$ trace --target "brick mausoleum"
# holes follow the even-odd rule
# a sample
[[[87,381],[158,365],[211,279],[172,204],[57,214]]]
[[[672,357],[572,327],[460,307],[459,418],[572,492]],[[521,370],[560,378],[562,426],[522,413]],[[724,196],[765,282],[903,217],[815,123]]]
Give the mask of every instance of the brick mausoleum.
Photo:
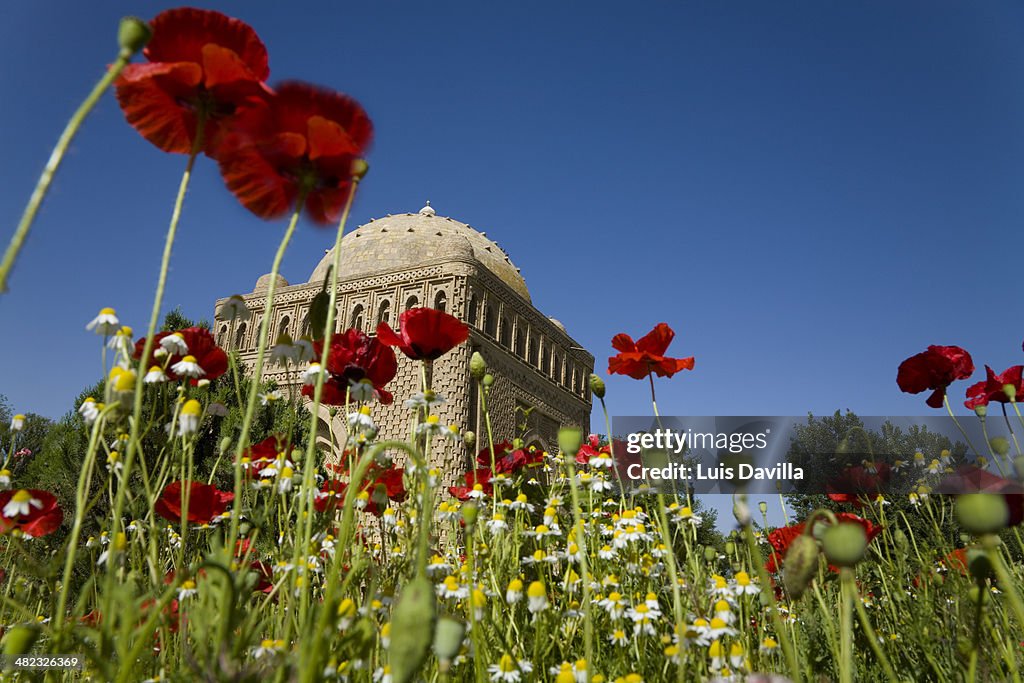
[[[449,217],[437,216],[429,203],[417,213],[391,215],[370,221],[344,236],[338,284],[338,328],[356,327],[372,334],[381,320],[397,328],[399,312],[417,306],[430,306],[457,316],[472,328],[468,341],[434,363],[431,388],[447,397],[447,402],[433,409],[443,424],[453,424],[486,435],[476,387],[469,374],[469,358],[473,351],[481,351],[495,379],[488,403],[496,441],[512,437],[523,418],[516,408],[536,406],[529,418],[526,442],[554,450],[559,425],[576,425],[588,431],[592,400],[587,381],[595,359],[572,338],[561,323],[535,309],[523,277],[504,251],[484,233]],[[305,283],[292,285],[279,277],[272,316],[271,342],[284,332],[296,338],[309,333],[309,303],[322,288],[334,255],[328,250]],[[373,410],[381,438],[407,438],[409,411],[401,403],[420,388],[419,365],[398,353],[399,373],[387,387],[396,397],[393,405]],[[244,299],[253,316],[248,322],[234,325],[217,320],[217,337],[222,346],[238,349],[243,362],[252,363],[270,276],[264,274]],[[445,484],[454,483],[468,467],[468,454],[463,462],[437,462]],[[274,380],[284,389],[300,380],[276,366],[266,368],[263,377]],[[336,415],[335,433],[344,433],[343,415]],[[320,419],[331,420],[325,408]],[[218,311],[226,299],[220,299],[215,306]]]

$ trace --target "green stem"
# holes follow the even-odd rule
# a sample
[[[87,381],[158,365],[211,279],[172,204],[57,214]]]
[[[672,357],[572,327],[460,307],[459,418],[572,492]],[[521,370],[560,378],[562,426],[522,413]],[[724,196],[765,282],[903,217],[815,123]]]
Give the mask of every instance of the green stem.
[[[106,90],[128,63],[133,53],[129,50],[123,48],[117,58],[71,117],[54,148],[39,178],[14,234],[0,263],[0,293],[6,292],[9,275],[22,248],[43,200],[70,144],[86,118]]]
[[[852,607],[853,599],[850,589],[850,584],[853,580],[852,571],[849,567],[843,567],[840,571],[841,576],[840,595],[840,632],[841,636],[840,647],[839,675],[840,683],[853,683],[854,679],[853,672],[853,646]]]
[[[999,543],[999,537],[993,534],[988,534],[981,538],[982,546],[986,551],[997,575],[1001,588],[1007,596],[1020,628],[1024,628],[1024,605],[1018,592],[1016,583],[1007,568],[998,549]]]
[[[855,582],[851,571],[841,578],[848,583],[848,589],[851,593],[853,602],[857,612],[859,622],[868,640],[873,653],[880,663],[885,673],[886,677],[890,683],[898,683],[898,679],[884,651],[879,644],[877,635],[870,623],[866,610],[858,594]]]

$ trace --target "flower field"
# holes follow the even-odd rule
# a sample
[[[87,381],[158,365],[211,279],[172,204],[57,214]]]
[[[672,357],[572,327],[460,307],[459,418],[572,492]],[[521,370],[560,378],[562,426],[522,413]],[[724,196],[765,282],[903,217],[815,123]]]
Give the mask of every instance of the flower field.
[[[967,387],[964,404],[986,428],[986,443],[920,444],[891,461],[864,459],[844,471],[855,485],[797,503],[778,498],[786,523],[771,525],[767,505],[753,506],[739,493],[727,534],[716,531],[712,512],[684,490],[655,491],[626,478],[608,415],[616,406],[601,377],[592,374],[588,387],[605,411],[604,435],[564,427],[548,453],[522,442],[523,434],[474,433],[439,421],[434,409],[446,399],[430,387],[430,365],[467,341],[469,330],[458,318],[430,308],[411,308],[372,333],[338,327],[336,297],[346,219],[367,169],[372,123],[357,101],[333,90],[295,81],[269,85],[268,51],[250,26],[217,12],[184,8],[122,23],[119,55],[67,126],[0,266],[1,292],[64,152],[98,98],[112,86],[128,124],[161,151],[184,156],[184,174],[171,215],[150,320],[124,321],[109,307],[82,324],[102,341],[103,378],[77,401],[69,429],[76,446],[68,490],[55,491],[25,463],[49,454],[25,449],[25,416],[14,415],[0,445],[0,617],[4,680],[43,680],[44,673],[14,669],[19,656],[81,655],[82,670],[49,671],[46,680],[147,681],[470,681],[584,683],[702,681],[1020,681],[1024,657],[1023,456],[1015,430],[1024,429],[1016,398],[1024,392],[1019,364]],[[265,311],[271,311],[280,263],[301,218],[337,227],[332,274],[314,303],[308,339],[272,338],[268,315],[262,315],[255,364],[247,368],[202,325],[159,327],[171,252],[194,164],[210,160],[218,166],[226,188],[259,219],[287,221],[272,266]],[[657,420],[656,383],[695,369],[695,359],[669,356],[675,332],[662,322],[637,340],[623,333],[610,340],[607,372],[648,383]],[[958,346],[933,346],[898,365],[897,387],[952,415],[949,387],[974,375],[974,359]],[[409,430],[404,439],[379,439],[375,414],[394,402],[408,410]],[[341,417],[340,456],[317,448],[317,416],[322,404]],[[423,368],[420,390],[410,397],[391,393],[400,353]],[[468,372],[485,408],[494,377],[484,356],[473,354]],[[257,380],[272,365],[290,372],[303,389],[288,394]],[[456,485],[431,465],[452,452],[468,466]],[[233,296],[217,315],[234,325],[252,318],[241,299]],[[951,476],[961,483],[957,495],[935,494]]]

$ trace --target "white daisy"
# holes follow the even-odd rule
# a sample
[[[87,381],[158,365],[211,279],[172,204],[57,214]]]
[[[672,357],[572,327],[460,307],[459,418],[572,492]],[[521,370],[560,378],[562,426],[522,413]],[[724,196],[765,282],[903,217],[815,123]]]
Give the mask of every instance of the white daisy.
[[[183,356],[188,354],[188,347],[181,333],[177,332],[173,332],[160,340],[159,346],[170,355],[178,355]]]
[[[168,381],[168,378],[161,367],[154,365],[149,370],[143,379],[145,384],[149,384],[160,383]]]
[[[95,318],[87,324],[86,329],[91,330],[100,335],[107,336],[114,334],[120,329],[120,323],[113,308],[102,308],[96,318]]]

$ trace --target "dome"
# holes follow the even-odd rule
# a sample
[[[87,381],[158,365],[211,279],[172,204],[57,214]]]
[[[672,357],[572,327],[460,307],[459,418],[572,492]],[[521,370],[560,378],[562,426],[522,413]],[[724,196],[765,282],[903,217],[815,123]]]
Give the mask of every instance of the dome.
[[[427,204],[419,213],[398,214],[372,220],[344,236],[342,243],[342,255],[339,273],[339,280],[364,278],[391,271],[415,268],[426,262],[445,260],[471,262],[483,267],[501,280],[528,301],[531,300],[525,281],[503,250],[482,233],[459,221],[434,214],[434,209]],[[333,259],[333,248],[325,255],[311,274],[309,283],[322,284]]]
[[[253,292],[266,292],[269,288],[271,278],[271,274],[267,273],[259,277],[254,287]],[[277,289],[289,286],[288,281],[280,275],[277,275],[276,286]]]

